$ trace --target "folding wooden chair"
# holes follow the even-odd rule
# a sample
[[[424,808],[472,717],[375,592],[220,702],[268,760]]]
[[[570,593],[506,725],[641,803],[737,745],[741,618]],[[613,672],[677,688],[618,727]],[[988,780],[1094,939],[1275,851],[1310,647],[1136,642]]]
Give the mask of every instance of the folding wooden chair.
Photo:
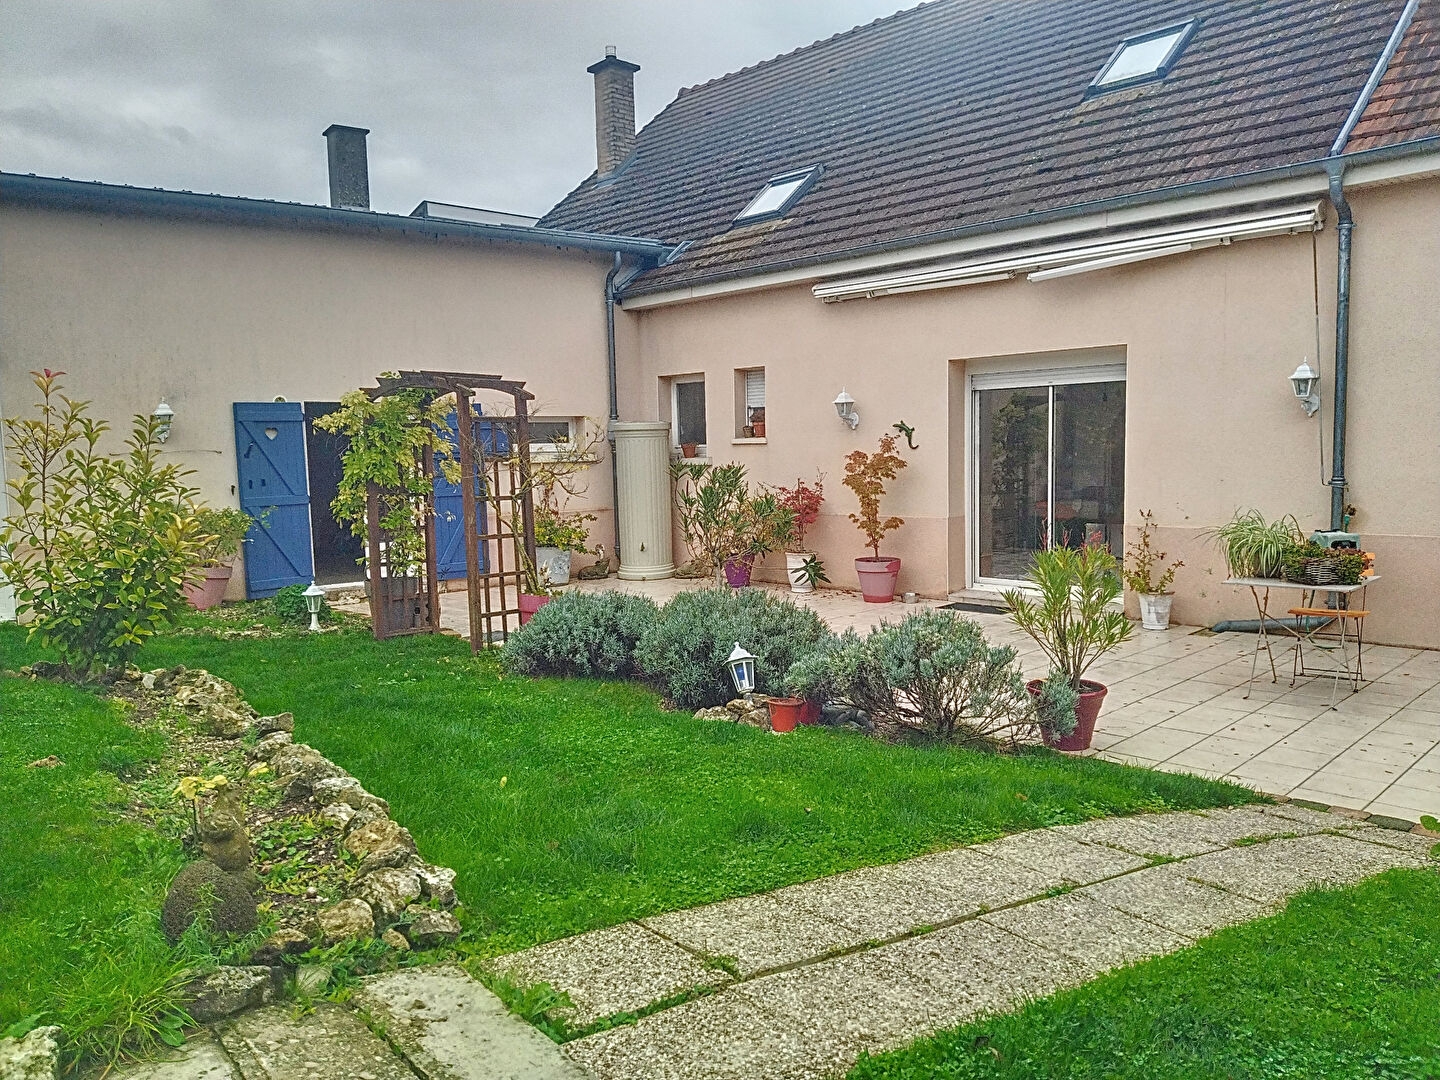
[[[1296,619],[1292,686],[1299,677],[1329,677],[1333,680],[1330,708],[1335,709],[1339,683],[1342,678],[1350,682],[1352,692],[1358,692],[1363,681],[1363,624],[1370,611],[1339,608],[1311,607],[1294,607],[1287,612]],[[1315,650],[1335,656],[1338,651],[1339,664],[1315,669],[1306,668],[1304,649],[1307,643]],[[1321,619],[1320,623],[1309,630],[1304,629],[1306,619]],[[1338,626],[1338,634],[1326,637],[1321,632],[1332,626]],[[1355,648],[1354,665],[1350,660],[1349,644],[1353,642]]]

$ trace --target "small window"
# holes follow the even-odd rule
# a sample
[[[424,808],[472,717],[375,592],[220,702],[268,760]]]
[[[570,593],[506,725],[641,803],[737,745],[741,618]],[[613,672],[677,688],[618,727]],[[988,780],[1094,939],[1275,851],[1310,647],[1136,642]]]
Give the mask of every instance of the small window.
[[[1093,95],[1164,78],[1173,67],[1195,30],[1196,22],[1192,21],[1131,37],[1121,42],[1090,86],[1087,93]]]
[[[530,445],[545,447],[566,444],[572,441],[574,430],[572,419],[532,418],[529,423]]]
[[[765,370],[761,369],[741,369],[736,371],[736,439],[766,438]]]
[[[804,169],[772,177],[761,190],[735,218],[735,223],[745,223],[781,217],[808,191],[821,172],[820,166],[811,166]]]
[[[695,445],[698,453],[704,455],[707,442],[705,385],[703,375],[674,378],[671,383],[672,397],[672,430],[676,447]]]

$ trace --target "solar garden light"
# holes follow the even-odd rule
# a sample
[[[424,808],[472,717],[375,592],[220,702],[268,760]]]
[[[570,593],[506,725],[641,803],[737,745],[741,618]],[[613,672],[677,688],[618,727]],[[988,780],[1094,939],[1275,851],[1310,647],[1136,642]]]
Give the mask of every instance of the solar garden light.
[[[313,581],[303,594],[310,617],[309,630],[313,632],[320,629],[318,619],[324,600],[325,592]]]
[[[1301,403],[1307,416],[1312,416],[1320,409],[1319,374],[1310,367],[1307,357],[1290,377],[1294,395]]]
[[[857,429],[860,421],[859,415],[855,408],[855,399],[843,388],[833,403],[839,417],[852,431]]]
[[[756,658],[737,643],[726,661],[737,693],[743,697],[748,697],[756,688],[755,670]]]
[[[153,410],[151,416],[156,425],[155,432],[155,437],[158,442],[163,443],[167,441],[175,414],[174,410],[170,407],[163,397]]]

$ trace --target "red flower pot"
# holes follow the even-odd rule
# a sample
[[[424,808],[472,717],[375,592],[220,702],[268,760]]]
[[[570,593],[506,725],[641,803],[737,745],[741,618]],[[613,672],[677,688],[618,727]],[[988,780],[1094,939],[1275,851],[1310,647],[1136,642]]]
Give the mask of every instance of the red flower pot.
[[[727,583],[732,588],[740,588],[750,585],[756,555],[742,555],[726,558],[724,565],[724,572]]]
[[[855,559],[855,567],[865,603],[889,603],[893,601],[901,565],[901,559],[890,557],[864,557]]]
[[[521,626],[526,625],[540,608],[555,598],[549,595],[535,595],[522,593],[519,597],[520,621]]]
[[[1082,679],[1080,696],[1076,708],[1076,726],[1070,734],[1062,738],[1053,739],[1047,734],[1043,735],[1046,745],[1062,751],[1082,751],[1090,748],[1097,719],[1107,692],[1107,686]],[[1038,698],[1044,680],[1031,680],[1025,685],[1032,696]]]
[[[821,703],[817,701],[806,700],[800,716],[800,723],[803,725],[815,725],[820,722],[821,714]]]
[[[203,578],[195,581],[187,581],[183,587],[184,595],[196,611],[204,611],[220,604],[234,569],[228,566],[203,567]]]
[[[803,721],[803,716],[807,703],[801,698],[769,698],[768,705],[772,731],[781,733],[793,731],[797,724]]]

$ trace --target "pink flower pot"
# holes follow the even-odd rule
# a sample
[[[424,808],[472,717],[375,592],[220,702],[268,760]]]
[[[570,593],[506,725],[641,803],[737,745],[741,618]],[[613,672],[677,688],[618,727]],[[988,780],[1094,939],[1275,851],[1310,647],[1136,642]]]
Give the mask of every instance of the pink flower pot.
[[[522,593],[519,597],[520,621],[521,626],[528,624],[538,610],[555,598],[549,595],[535,595]]]
[[[819,724],[821,716],[821,702],[810,700],[806,700],[801,711],[800,722],[803,725],[815,725]]]
[[[892,603],[901,566],[901,559],[891,557],[863,557],[855,560],[855,567],[864,600],[868,603]]]
[[[203,567],[203,578],[185,583],[183,587],[184,594],[193,608],[198,611],[204,611],[219,605],[222,600],[233,571],[232,566]]]
[[[1082,688],[1076,708],[1076,726],[1070,734],[1061,738],[1052,739],[1047,733],[1044,737],[1046,745],[1062,751],[1082,751],[1090,748],[1098,716],[1108,690],[1104,685],[1082,680]],[[1043,680],[1029,680],[1026,686],[1031,695],[1038,699]]]
[[[755,559],[755,555],[744,555],[725,559],[724,572],[727,583],[732,588],[740,588],[750,585]]]

